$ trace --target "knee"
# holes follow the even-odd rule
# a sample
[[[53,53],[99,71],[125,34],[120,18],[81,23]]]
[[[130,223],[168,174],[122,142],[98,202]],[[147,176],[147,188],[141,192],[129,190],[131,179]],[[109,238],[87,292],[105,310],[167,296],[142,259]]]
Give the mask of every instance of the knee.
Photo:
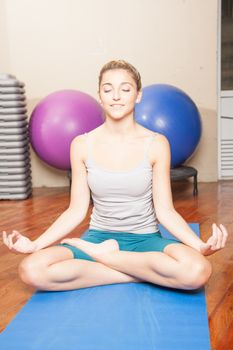
[[[38,262],[34,261],[32,257],[31,256],[27,256],[29,257],[24,258],[20,264],[18,268],[19,276],[23,282],[31,286],[36,288],[40,288],[42,280],[41,276],[42,276],[41,270],[38,265]]]
[[[184,281],[183,279],[184,288],[189,290],[196,289],[203,287],[209,279],[212,273],[212,266],[210,262],[206,259],[204,258],[197,262],[190,264],[186,265],[186,271]]]

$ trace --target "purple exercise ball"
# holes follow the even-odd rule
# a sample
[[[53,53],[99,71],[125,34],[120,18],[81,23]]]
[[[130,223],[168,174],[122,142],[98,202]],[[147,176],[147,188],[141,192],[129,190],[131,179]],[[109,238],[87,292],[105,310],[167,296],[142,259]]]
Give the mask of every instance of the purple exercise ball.
[[[56,168],[64,170],[69,170],[71,166],[70,161],[70,145],[74,137],[90,131],[99,126],[104,122],[103,112],[99,103],[92,97],[86,93],[74,90],[62,90],[50,94],[39,102],[39,103],[34,109],[31,116],[29,124],[29,136],[32,147],[36,153],[44,162]]]

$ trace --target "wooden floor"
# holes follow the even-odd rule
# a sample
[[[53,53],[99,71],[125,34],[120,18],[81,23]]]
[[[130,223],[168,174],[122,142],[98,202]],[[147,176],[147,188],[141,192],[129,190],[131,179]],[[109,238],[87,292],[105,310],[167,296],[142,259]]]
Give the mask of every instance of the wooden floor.
[[[233,238],[233,181],[224,181],[216,183],[198,183],[199,194],[196,198],[192,196],[192,185],[189,181],[172,183],[175,209],[184,217],[187,222],[200,222],[202,240],[207,239],[211,233],[211,226],[213,222],[225,224],[230,233],[228,243],[225,249],[209,257],[213,265],[213,274],[205,288],[206,292],[212,350],[228,350],[233,349]],[[42,233],[69,204],[69,188],[41,188],[34,189],[32,198],[22,201],[0,201],[0,231],[5,230],[9,232],[14,228],[33,239]],[[30,297],[34,291],[19,280],[17,273],[17,266],[24,255],[10,253],[0,241],[0,330],[1,332]],[[82,232],[88,228],[89,219],[92,207],[90,206],[88,213],[84,221],[75,230],[75,235],[80,236]]]

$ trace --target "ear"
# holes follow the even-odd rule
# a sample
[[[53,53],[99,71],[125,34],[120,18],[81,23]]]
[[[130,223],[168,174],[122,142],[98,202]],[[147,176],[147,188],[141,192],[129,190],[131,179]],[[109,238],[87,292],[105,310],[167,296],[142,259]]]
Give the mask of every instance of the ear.
[[[141,89],[138,93],[136,101],[136,103],[139,103],[141,101],[142,95],[142,91]]]

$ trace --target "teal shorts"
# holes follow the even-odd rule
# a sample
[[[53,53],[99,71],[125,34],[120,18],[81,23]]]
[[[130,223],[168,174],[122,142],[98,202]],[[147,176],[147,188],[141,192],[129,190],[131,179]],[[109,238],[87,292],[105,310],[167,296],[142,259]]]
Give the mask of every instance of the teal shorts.
[[[159,231],[152,233],[148,233],[138,234],[126,232],[112,232],[90,229],[80,238],[93,243],[101,243],[109,239],[114,239],[118,242],[120,250],[124,251],[145,252],[151,252],[155,251],[158,252],[163,252],[164,248],[169,244],[176,243],[180,243],[179,241],[171,239],[164,238]],[[92,261],[96,261],[81,250],[71,245],[67,244],[58,244],[65,247],[71,250],[75,259],[83,259]]]

